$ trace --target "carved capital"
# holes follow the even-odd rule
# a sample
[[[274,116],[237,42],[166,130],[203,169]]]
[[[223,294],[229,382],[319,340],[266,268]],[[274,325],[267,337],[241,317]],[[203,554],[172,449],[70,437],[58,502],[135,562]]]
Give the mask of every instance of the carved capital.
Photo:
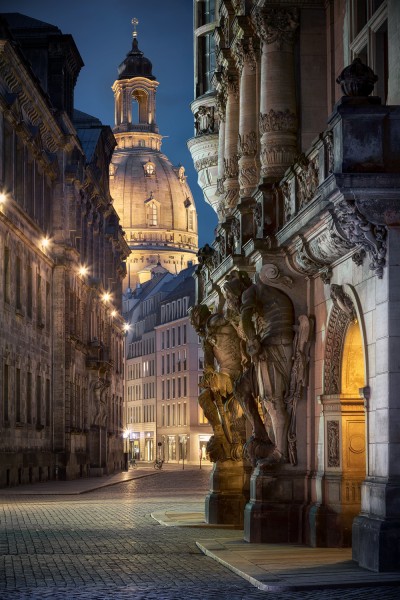
[[[232,95],[235,99],[238,99],[239,95],[239,90],[238,81],[236,77],[229,77],[227,78],[226,87],[227,93],[228,95]]]
[[[299,24],[298,9],[287,10],[282,8],[265,8],[257,11],[254,16],[255,25],[259,35],[263,42],[269,45],[275,43],[281,49],[284,43],[293,45]]]
[[[256,53],[254,48],[253,41],[251,37],[247,38],[244,38],[237,40],[232,48],[233,53],[238,71],[242,72],[244,66],[246,65],[253,71],[255,71],[256,67],[257,60]]]

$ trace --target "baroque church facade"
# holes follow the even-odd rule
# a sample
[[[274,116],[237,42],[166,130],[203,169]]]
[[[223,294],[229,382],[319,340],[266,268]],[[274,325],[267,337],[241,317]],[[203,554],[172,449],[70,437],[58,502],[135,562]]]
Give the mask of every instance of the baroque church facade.
[[[215,431],[207,447],[214,465],[206,507],[208,523],[240,523],[248,542],[297,543],[329,547],[352,546],[353,558],[362,567],[376,571],[400,569],[399,374],[399,235],[400,209],[399,110],[400,4],[393,0],[373,2],[303,0],[287,2],[263,0],[195,0],[195,98],[192,104],[196,133],[188,143],[206,200],[216,210],[219,220],[215,239],[199,251],[197,304],[191,318],[204,343],[205,371],[200,402]]]
[[[123,465],[122,417],[123,411],[123,358],[124,338],[123,321],[120,315],[122,283],[126,273],[125,262],[129,252],[117,214],[111,203],[108,170],[115,142],[111,129],[95,118],[74,109],[74,86],[83,63],[72,36],[63,34],[57,27],[17,13],[1,14],[0,27],[0,415],[0,486],[14,485],[50,479],[70,479],[120,470]]]

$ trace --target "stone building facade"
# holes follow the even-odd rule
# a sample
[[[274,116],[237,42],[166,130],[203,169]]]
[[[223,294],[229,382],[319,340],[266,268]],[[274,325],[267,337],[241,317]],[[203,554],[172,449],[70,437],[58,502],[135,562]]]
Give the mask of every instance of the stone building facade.
[[[195,294],[194,267],[182,270],[176,277],[161,267],[153,270],[152,279],[138,287],[126,302],[130,307],[127,318],[131,324],[126,343],[125,428],[126,449],[130,458],[150,462],[159,457],[170,463],[186,463],[197,464],[201,461],[208,461],[206,446],[211,434],[211,428],[198,402],[199,384],[203,371],[204,357],[201,343],[190,322],[188,312],[193,307]]]
[[[0,486],[59,478],[73,478],[122,469],[123,452],[122,427],[124,324],[118,312],[121,307],[121,282],[125,274],[125,260],[129,252],[109,193],[108,168],[115,142],[111,129],[90,116],[73,109],[73,89],[83,63],[72,37],[64,34],[56,27],[16,13],[2,14],[0,29],[0,323]]]
[[[398,363],[399,251],[399,219],[400,163],[398,154],[400,87],[398,67],[400,7],[394,0],[371,2],[302,0],[287,2],[263,0],[195,0],[195,38],[198,51],[197,96],[192,106],[196,122],[195,137],[188,141],[206,198],[218,211],[219,223],[214,241],[199,251],[197,326],[209,351],[210,389],[207,409],[222,415],[217,396],[224,396],[237,410],[223,431],[214,426],[214,436],[225,450],[215,454],[215,466],[206,508],[210,522],[244,522],[245,539],[250,542],[292,542],[323,546],[353,546],[353,559],[366,568],[377,571],[400,569],[400,510]],[[212,341],[225,334],[241,351],[241,365],[232,364],[228,347],[219,353]],[[208,80],[212,62],[201,39],[205,35],[213,37],[215,64],[211,90],[198,84]],[[234,490],[230,506],[225,505],[233,475],[247,484]],[[200,125],[202,113],[215,114],[212,131]],[[236,426],[240,411],[246,422],[245,435]],[[214,392],[220,377],[220,392]]]

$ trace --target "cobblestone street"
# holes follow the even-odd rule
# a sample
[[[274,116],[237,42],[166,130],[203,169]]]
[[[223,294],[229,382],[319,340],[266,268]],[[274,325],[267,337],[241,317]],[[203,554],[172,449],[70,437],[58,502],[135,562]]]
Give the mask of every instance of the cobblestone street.
[[[273,593],[260,591],[218,563],[202,554],[196,545],[196,540],[221,537],[221,529],[188,527],[164,527],[151,517],[152,512],[166,510],[202,510],[210,470],[189,468],[185,470],[170,469],[166,470],[138,479],[76,496],[29,495],[13,494],[0,494],[0,596],[1,600],[16,600],[24,598],[65,598],[158,600],[209,599],[250,600],[269,597],[278,600],[342,600],[369,599],[374,596],[382,600],[394,600],[400,596],[400,589],[395,587],[356,588]],[[237,531],[226,529],[222,532],[225,538],[237,536]]]

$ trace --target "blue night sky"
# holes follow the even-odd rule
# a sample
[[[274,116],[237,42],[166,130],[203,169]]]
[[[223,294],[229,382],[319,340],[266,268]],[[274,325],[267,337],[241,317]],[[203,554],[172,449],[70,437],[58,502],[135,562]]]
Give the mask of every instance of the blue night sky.
[[[157,93],[157,123],[162,135],[167,136],[161,149],[176,166],[179,162],[184,166],[196,204],[199,221],[199,246],[212,241],[217,220],[215,213],[204,201],[186,142],[194,133],[190,104],[193,99],[193,0],[87,0],[0,0],[0,12],[18,12],[57,26],[65,34],[72,34],[85,65],[81,70],[75,90],[75,107],[98,118],[105,124],[114,126],[114,99],[111,87],[117,76],[117,68],[131,48],[132,34],[131,19],[136,16],[139,20],[138,31],[139,47],[152,62],[153,72],[160,84]]]

